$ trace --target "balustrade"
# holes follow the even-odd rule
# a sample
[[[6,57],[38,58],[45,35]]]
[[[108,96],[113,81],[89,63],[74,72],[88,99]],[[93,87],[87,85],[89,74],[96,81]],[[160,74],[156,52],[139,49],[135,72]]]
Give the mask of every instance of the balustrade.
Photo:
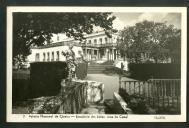
[[[180,103],[181,87],[181,83],[180,79],[151,79],[147,81],[121,81],[120,79],[120,89],[122,89],[126,91],[129,95],[137,95],[142,97],[146,99],[150,105],[154,108],[160,108],[173,107],[180,108]]]

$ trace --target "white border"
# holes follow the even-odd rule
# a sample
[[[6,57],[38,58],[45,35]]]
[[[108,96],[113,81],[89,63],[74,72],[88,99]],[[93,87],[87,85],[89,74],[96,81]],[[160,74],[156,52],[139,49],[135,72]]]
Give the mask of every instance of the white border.
[[[44,6],[40,7],[26,6],[28,7],[21,6],[23,7],[16,6],[12,7],[11,6],[7,7],[7,113],[7,122],[186,122],[186,80],[187,66],[186,68],[187,62],[187,8],[185,7],[88,7],[71,7],[65,6],[59,7],[50,7]],[[42,118],[38,117],[34,118],[28,117],[31,116],[41,116],[39,115],[34,115],[36,114],[31,115],[27,114],[12,114],[12,35],[13,29],[12,31],[13,20],[12,13],[14,12],[132,12],[143,12],[141,13],[148,12],[155,12],[180,13],[182,14],[181,18],[181,37],[182,35],[181,42],[181,86],[181,115],[163,115],[163,119],[156,119],[156,117],[162,117],[159,115],[129,115],[128,118],[112,118],[114,119],[107,118],[108,114],[99,114],[101,115],[105,117],[106,118],[97,118],[93,119],[89,118],[76,118],[75,114],[73,118],[61,118],[64,114],[57,115],[57,114],[51,115],[54,117],[52,118]],[[95,116],[99,116],[94,114],[93,114]],[[58,116],[58,118],[55,117]],[[82,114],[77,114],[80,115]],[[116,115],[119,116],[121,115]]]

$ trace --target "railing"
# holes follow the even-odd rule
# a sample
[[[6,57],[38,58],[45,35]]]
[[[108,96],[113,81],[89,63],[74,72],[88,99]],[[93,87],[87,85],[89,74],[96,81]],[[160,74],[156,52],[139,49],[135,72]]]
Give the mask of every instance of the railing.
[[[89,47],[100,47],[102,45],[98,44],[81,44],[81,46],[86,47],[86,46]]]
[[[28,109],[28,113],[35,114],[77,114],[81,112],[82,108],[86,106],[87,104],[87,92],[86,87],[87,83],[86,82],[82,83],[75,82],[71,82],[68,86],[61,89],[61,93],[59,95],[55,96],[46,97],[42,97],[31,99],[28,100],[30,104],[29,108]]]
[[[86,46],[89,47],[106,47],[117,46],[117,43],[107,43],[105,44],[81,44],[81,46],[86,47]]]
[[[169,107],[180,108],[180,103],[181,87],[181,83],[180,79],[151,79],[147,81],[120,81],[120,88],[124,90],[130,95],[131,95],[135,94],[139,96],[144,97],[149,104],[151,106],[154,108],[164,108]]]
[[[63,91],[62,100],[62,102],[57,113],[66,114],[77,114],[81,112],[82,108],[86,106],[87,102],[87,93],[86,89],[87,83],[84,83],[72,82],[72,85],[71,86],[67,86]]]
[[[105,44],[101,44],[101,47],[108,47],[113,46],[117,46],[117,43],[107,43]]]

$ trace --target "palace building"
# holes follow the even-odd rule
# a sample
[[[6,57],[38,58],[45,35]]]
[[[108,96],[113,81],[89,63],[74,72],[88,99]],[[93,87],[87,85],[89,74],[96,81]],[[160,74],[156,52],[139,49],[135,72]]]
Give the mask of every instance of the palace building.
[[[52,38],[54,39],[52,42],[52,43],[44,45],[44,46],[33,47],[31,50],[31,55],[28,56],[28,60],[29,62],[44,61],[65,61],[65,58],[62,54],[62,52],[68,50],[69,46],[69,45],[73,45],[73,50],[75,53],[77,58],[81,57],[82,54],[87,61],[92,61],[105,60],[103,61],[110,60],[115,60],[119,57],[118,55],[118,51],[116,48],[119,38],[118,34],[112,34],[112,37],[110,38],[106,35],[104,31],[100,31],[102,32],[96,32],[91,34],[85,35],[84,34],[85,40],[81,41],[83,42],[69,38],[67,39],[60,39],[60,35],[56,35]]]

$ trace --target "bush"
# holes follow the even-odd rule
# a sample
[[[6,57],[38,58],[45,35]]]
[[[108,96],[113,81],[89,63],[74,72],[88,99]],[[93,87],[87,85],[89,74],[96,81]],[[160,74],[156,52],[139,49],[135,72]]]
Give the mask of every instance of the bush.
[[[163,64],[165,63],[157,64],[151,63],[137,64],[131,63],[128,65],[129,69],[130,75],[129,77],[140,80],[146,80],[151,78],[164,79],[176,79],[181,78],[181,65],[179,64]]]
[[[56,95],[59,93],[60,89],[60,85],[61,79],[66,79],[68,75],[68,71],[66,62],[34,62],[36,63],[31,63],[30,80],[30,96],[31,98],[35,97],[46,96],[51,96]]]
[[[144,97],[140,96],[136,94],[129,95],[124,89],[119,89],[119,93],[121,97],[125,100],[128,105],[129,109],[130,107],[134,113],[139,114],[155,114],[156,112],[155,110],[150,107],[147,103],[147,102]]]
[[[13,102],[11,103],[15,104],[17,100],[18,101],[22,101],[27,99],[29,94],[29,85],[30,81],[29,79],[30,75],[30,71],[28,70],[13,70],[12,83],[12,100]]]
[[[112,66],[110,67],[106,67],[106,68],[103,72],[103,73],[108,74],[115,74],[124,76],[128,76],[128,73],[130,73],[117,67]]]
[[[30,75],[30,70],[22,70],[18,69],[20,70],[13,70],[13,79],[29,79]]]

